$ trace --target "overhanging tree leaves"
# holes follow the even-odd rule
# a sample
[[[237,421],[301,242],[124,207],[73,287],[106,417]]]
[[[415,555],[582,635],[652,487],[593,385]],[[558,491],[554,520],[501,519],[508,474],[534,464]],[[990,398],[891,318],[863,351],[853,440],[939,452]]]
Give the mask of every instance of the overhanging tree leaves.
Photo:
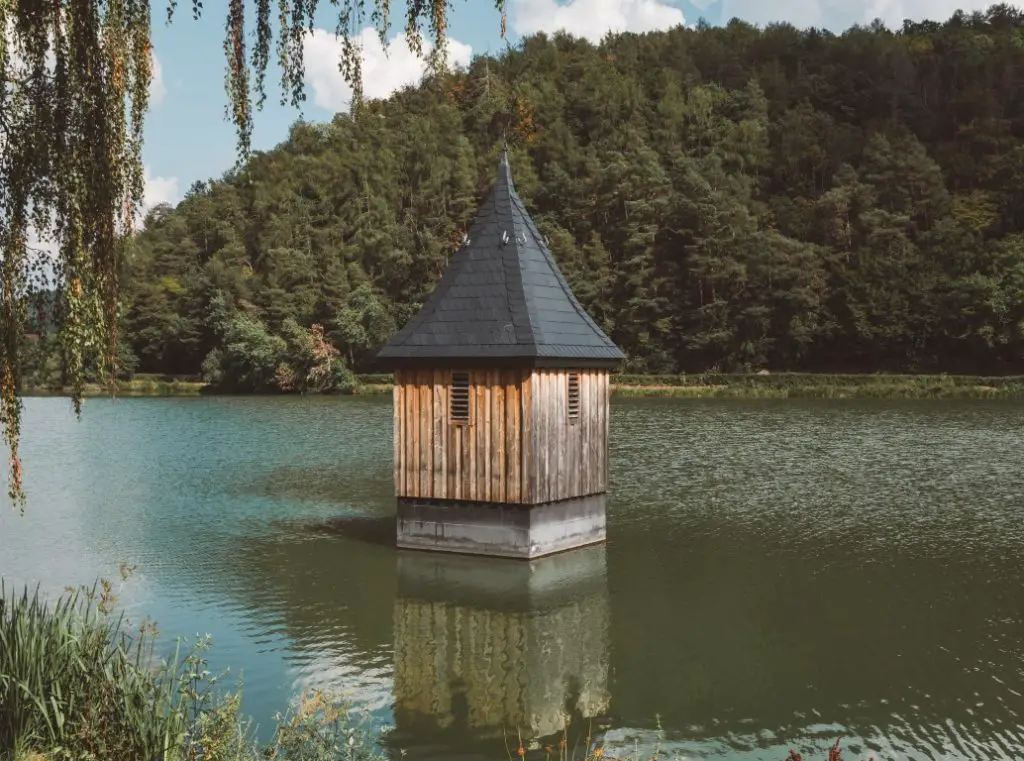
[[[19,392],[29,299],[35,291],[57,291],[53,319],[59,330],[62,358],[76,411],[80,415],[86,366],[98,357],[105,377],[112,382],[117,376],[118,280],[123,250],[143,201],[142,137],[152,73],[151,6],[147,0],[0,0],[0,256],[0,420],[10,452],[9,494],[14,502],[24,505],[22,470],[18,452],[22,406]],[[251,10],[245,0],[229,0],[225,26],[227,117],[235,124],[240,157],[249,153],[253,114],[266,100],[265,81],[274,35],[270,0],[257,0]],[[304,99],[303,39],[312,26],[319,0],[280,0],[277,7],[277,59],[282,72],[282,101],[298,106]],[[407,0],[405,32],[410,49],[422,56],[424,27],[433,37],[432,65],[444,64],[448,0]],[[353,88],[355,106],[361,99],[360,51],[355,37],[366,20],[366,0],[331,0],[337,11],[337,32],[343,46],[339,69]],[[375,0],[369,16],[384,43],[389,29],[390,0]],[[57,254],[50,256],[28,240],[34,235]],[[254,45],[248,50],[246,23],[255,23]],[[503,36],[505,31],[504,0],[496,0]],[[193,17],[201,17],[202,1],[192,0]],[[170,0],[165,17],[172,20],[178,0]]]

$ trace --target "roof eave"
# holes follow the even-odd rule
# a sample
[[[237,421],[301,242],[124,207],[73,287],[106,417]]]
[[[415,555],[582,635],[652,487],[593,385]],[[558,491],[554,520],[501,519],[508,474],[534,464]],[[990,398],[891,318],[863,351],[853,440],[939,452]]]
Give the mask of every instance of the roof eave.
[[[460,369],[483,368],[491,369],[512,368],[539,369],[606,369],[610,371],[618,369],[626,359],[621,353],[596,356],[539,356],[535,354],[485,353],[470,351],[459,353],[440,354],[423,352],[408,352],[396,351],[386,352],[382,350],[376,357],[375,368],[383,372],[405,369]]]

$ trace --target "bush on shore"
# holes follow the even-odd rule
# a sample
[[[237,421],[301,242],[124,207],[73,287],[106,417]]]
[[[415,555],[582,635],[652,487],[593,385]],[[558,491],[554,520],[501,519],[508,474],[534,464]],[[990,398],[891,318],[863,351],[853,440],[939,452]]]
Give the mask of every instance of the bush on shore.
[[[270,758],[279,761],[369,761],[384,758],[366,729],[342,703],[318,691],[305,693],[278,721],[273,741],[267,748],[258,748],[252,726],[240,713],[240,693],[217,690],[218,676],[209,672],[204,654],[209,642],[203,638],[185,652],[179,643],[172,658],[160,661],[155,657],[156,629],[148,622],[132,627],[123,615],[113,616],[114,597],[112,585],[104,579],[90,589],[69,589],[51,605],[37,590],[16,593],[0,581],[0,759],[16,761],[66,761],[84,759],[100,761],[253,761]],[[123,579],[131,570],[122,568]]]

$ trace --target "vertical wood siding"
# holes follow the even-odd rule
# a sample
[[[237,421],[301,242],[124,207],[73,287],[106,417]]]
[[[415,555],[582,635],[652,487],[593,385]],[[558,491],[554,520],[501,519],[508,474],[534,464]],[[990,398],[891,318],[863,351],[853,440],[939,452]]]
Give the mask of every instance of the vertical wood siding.
[[[608,373],[603,370],[535,370],[532,376],[532,417],[534,422],[531,445],[535,455],[529,503],[543,503],[604,492],[607,488],[606,463],[607,459]],[[579,376],[580,390],[580,411],[577,421],[569,421],[569,377],[573,372]]]
[[[402,370],[395,372],[394,399],[394,481],[397,496],[406,498],[445,499],[534,504],[603,492],[607,489],[608,377],[607,371],[537,370],[483,370],[470,372],[469,423],[451,422],[449,393],[451,373],[444,370]],[[570,372],[578,373],[580,380],[580,413],[577,421],[569,421],[568,389]]]
[[[441,370],[396,371],[394,388],[395,452],[394,470],[396,494],[401,497],[429,499],[451,499],[519,503],[523,497],[522,441],[524,412],[523,387],[529,380],[528,372],[515,370],[474,371],[470,373],[469,423],[450,421],[450,372]]]

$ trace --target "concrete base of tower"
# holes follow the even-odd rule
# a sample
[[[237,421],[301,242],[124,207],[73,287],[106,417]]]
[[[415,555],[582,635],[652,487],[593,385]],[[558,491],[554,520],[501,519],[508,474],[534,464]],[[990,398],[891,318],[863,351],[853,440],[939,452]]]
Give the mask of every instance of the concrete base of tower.
[[[536,505],[500,504],[454,500],[427,500],[412,498],[399,498],[397,510],[397,544],[399,548],[530,559],[604,542],[606,537],[606,513],[607,495],[603,493]]]

